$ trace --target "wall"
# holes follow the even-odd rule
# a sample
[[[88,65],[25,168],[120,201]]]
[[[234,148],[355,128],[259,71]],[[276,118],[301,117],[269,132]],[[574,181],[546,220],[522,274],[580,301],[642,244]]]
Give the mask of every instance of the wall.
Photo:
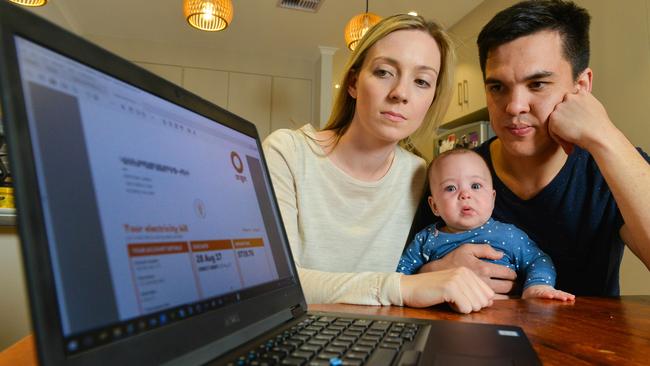
[[[245,50],[240,54],[223,54],[216,49],[183,45],[168,45],[133,39],[128,40],[110,37],[88,36],[90,40],[127,59],[159,75],[256,124],[262,140],[272,131],[279,128],[295,128],[312,121],[313,112],[314,76],[314,63],[278,56],[270,55],[261,62],[257,56],[248,55]]]
[[[0,350],[1,350],[28,334],[32,330],[28,316],[28,304],[23,280],[24,276],[22,262],[17,234],[15,228],[11,227],[0,227],[0,292],[2,296],[0,303]]]

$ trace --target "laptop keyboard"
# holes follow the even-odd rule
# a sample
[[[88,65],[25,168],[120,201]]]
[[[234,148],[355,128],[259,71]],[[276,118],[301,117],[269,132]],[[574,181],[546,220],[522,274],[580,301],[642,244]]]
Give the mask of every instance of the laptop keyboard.
[[[311,365],[315,366],[380,365],[390,365],[395,357],[405,345],[414,340],[419,328],[417,324],[410,323],[340,317],[311,315],[304,320],[274,337],[270,338],[242,354],[228,365],[238,366],[249,365],[265,366],[270,365]]]

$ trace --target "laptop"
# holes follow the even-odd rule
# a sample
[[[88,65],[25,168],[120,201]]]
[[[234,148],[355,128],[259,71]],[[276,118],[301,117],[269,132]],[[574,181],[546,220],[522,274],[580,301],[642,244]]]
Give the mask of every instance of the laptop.
[[[220,364],[243,365],[321,365],[540,364],[521,327],[308,312],[284,229],[255,125],[94,45],[5,1],[0,2],[0,75],[2,110],[14,178],[19,227],[38,358],[42,365],[144,365],[153,364],[176,365]]]

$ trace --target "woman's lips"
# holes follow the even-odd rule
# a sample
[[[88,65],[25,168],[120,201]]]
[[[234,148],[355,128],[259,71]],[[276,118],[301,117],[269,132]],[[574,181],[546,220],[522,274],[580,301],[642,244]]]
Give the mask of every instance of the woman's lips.
[[[381,114],[386,118],[391,121],[396,122],[401,122],[406,120],[406,118],[402,115],[398,113],[392,112],[382,112]]]

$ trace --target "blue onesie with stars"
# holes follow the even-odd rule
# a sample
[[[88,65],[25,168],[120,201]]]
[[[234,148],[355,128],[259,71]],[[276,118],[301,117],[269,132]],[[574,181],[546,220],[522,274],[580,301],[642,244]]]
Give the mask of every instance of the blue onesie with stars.
[[[440,259],[461,245],[466,243],[489,244],[495,249],[504,253],[501,259],[496,260],[484,259],[484,260],[509,267],[515,271],[520,278],[525,275],[524,289],[532,285],[544,285],[555,286],[556,272],[550,257],[539,249],[535,243],[522,231],[513,225],[500,222],[491,218],[483,225],[471,230],[458,233],[446,233],[438,230],[438,226],[445,223],[431,224],[417,234],[403,253],[396,271],[406,274],[415,274],[421,266],[430,261]]]

